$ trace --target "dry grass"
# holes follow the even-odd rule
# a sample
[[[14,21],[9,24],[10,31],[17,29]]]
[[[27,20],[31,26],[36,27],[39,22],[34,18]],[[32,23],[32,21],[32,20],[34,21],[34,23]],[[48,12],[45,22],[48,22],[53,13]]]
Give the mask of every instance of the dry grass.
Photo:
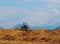
[[[26,32],[21,30],[22,29],[0,29],[0,44],[60,44],[60,29],[50,30],[46,30],[42,28],[43,29],[37,30],[30,30]]]

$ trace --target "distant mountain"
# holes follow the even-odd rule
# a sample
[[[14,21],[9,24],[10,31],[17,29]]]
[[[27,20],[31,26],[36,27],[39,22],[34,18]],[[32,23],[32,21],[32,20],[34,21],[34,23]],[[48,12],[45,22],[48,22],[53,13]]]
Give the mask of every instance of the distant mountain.
[[[43,25],[35,26],[28,25],[29,28],[37,29],[44,28],[50,30],[54,29],[56,27],[54,26],[43,26],[45,25],[41,26]],[[14,26],[12,27],[14,28],[21,28],[22,24],[18,24]],[[60,26],[58,27],[56,28],[60,28]]]
[[[21,28],[21,25],[23,24],[18,24],[13,27],[14,28]]]
[[[59,28],[60,28],[60,26],[56,27]]]
[[[59,26],[55,29],[60,29],[60,26]]]
[[[30,28],[37,29],[43,28],[39,26],[30,26]]]
[[[21,28],[22,24],[18,24],[12,27],[13,28]],[[29,26],[28,24],[29,29],[30,28],[36,29],[40,27],[36,26],[38,27]]]
[[[1,26],[0,28],[2,28]]]
[[[4,28],[2,27],[0,27],[0,28]]]
[[[38,29],[43,28],[50,29],[52,27],[47,26],[49,27],[45,26],[47,27],[41,26],[30,26],[30,25],[27,27],[34,29]],[[18,24],[13,27],[14,28],[21,28],[22,24]]]
[[[59,25],[56,29],[55,27],[55,31],[59,31],[60,33],[60,27]]]

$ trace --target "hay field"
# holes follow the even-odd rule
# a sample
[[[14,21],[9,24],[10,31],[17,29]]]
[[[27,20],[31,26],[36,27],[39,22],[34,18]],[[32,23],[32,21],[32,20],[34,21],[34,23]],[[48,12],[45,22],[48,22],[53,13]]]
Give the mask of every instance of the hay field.
[[[30,29],[32,30],[26,31],[27,32],[20,30],[22,29],[14,28],[16,29],[12,28],[10,29],[0,29],[0,44],[60,44],[60,29],[56,28],[58,29],[52,30],[47,30],[43,28],[36,30]]]

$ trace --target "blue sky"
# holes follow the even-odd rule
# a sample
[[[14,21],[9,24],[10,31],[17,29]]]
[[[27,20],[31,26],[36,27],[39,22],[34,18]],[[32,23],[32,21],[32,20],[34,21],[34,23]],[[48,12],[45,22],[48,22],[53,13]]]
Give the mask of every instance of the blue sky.
[[[0,26],[5,28],[9,28],[17,24],[20,24],[25,21],[26,22],[30,25],[32,26],[36,26],[34,27],[38,26],[45,27],[53,29],[54,28],[58,27],[60,24],[60,0],[0,0]],[[48,26],[49,26],[50,27],[48,27]]]

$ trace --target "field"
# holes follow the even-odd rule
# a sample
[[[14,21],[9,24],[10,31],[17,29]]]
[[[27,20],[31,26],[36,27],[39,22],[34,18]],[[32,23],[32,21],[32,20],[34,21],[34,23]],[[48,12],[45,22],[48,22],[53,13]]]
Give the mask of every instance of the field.
[[[47,30],[43,28],[36,30],[30,29],[32,30],[26,31],[22,31],[21,29],[15,28],[16,29],[12,28],[10,29],[0,29],[0,44],[60,44],[60,29],[58,28],[57,28],[53,30]]]

